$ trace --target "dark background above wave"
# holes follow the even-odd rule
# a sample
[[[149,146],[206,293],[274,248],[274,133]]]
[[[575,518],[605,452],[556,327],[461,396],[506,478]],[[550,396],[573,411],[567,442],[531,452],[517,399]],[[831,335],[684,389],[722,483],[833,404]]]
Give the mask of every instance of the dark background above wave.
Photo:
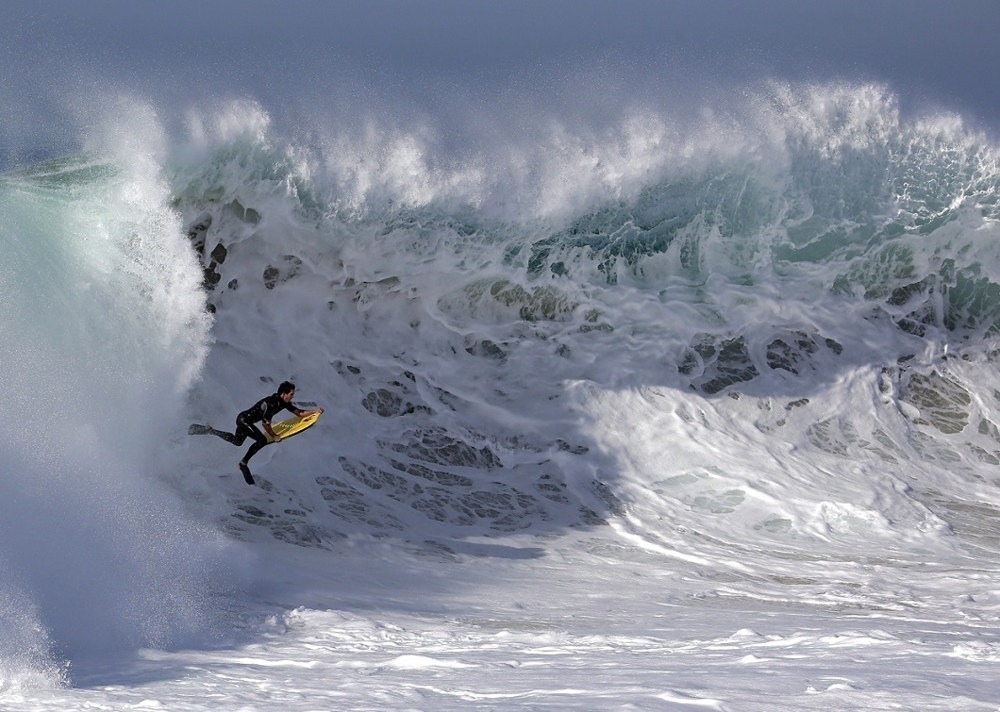
[[[990,0],[966,0],[946,7],[928,0],[900,4],[861,2],[748,4],[735,0],[688,3],[569,1],[496,3],[384,0],[360,4],[311,2],[206,3],[183,1],[158,9],[120,0],[86,3],[4,3],[0,10],[0,94],[0,168],[74,152],[93,113],[86,104],[107,94],[128,93],[153,103],[166,123],[182,124],[189,106],[236,96],[264,104],[281,127],[290,131],[317,115],[362,124],[368,115],[393,116],[404,124],[433,117],[457,145],[480,142],[484,126],[500,121],[532,130],[522,119],[548,114],[596,128],[615,120],[622,107],[639,104],[683,116],[771,77],[794,82],[869,81],[886,83],[899,94],[905,111],[945,107],[960,112],[971,125],[998,131],[1000,90],[987,74],[1000,63],[1000,14]]]

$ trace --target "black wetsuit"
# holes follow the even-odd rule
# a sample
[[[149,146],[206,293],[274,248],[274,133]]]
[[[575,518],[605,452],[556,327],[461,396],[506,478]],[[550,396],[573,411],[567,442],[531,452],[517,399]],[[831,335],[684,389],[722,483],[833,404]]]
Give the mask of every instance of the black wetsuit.
[[[247,438],[253,439],[254,443],[249,449],[243,459],[244,463],[248,462],[259,450],[268,444],[267,438],[254,424],[262,421],[269,424],[274,416],[282,410],[288,410],[294,414],[297,407],[282,400],[279,394],[275,393],[259,401],[252,407],[242,412],[237,416],[235,433],[229,433],[209,428],[204,431],[215,435],[237,446],[241,446]]]

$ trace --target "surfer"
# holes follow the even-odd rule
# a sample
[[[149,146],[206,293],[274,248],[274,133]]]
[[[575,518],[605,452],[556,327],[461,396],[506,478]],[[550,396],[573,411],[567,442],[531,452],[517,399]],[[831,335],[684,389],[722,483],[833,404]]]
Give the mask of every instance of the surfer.
[[[291,401],[295,393],[295,385],[285,380],[279,386],[275,393],[262,399],[250,408],[242,412],[237,416],[235,433],[221,431],[205,425],[192,424],[189,429],[189,434],[212,434],[238,447],[248,438],[255,440],[238,466],[248,486],[256,484],[248,467],[249,460],[261,449],[269,443],[268,438],[254,425],[259,422],[275,444],[282,439],[271,427],[271,419],[282,410],[287,410],[300,417],[324,413],[323,409],[302,410],[294,406]]]

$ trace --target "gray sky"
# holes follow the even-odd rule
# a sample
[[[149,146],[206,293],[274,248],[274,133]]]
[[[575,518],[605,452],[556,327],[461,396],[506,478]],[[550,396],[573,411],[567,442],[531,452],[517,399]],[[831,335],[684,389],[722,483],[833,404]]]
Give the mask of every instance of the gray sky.
[[[273,113],[305,105],[395,104],[395,111],[442,111],[454,108],[441,98],[461,96],[487,113],[496,102],[548,101],[552,112],[570,111],[576,102],[614,104],[631,99],[667,103],[695,103],[701,97],[733,91],[760,79],[877,81],[890,85],[905,109],[944,108],[961,113],[969,123],[1000,136],[1000,0],[692,0],[688,2],[640,0],[392,0],[338,1],[132,0],[52,0],[37,3],[0,1],[0,141],[17,142],[41,126],[58,123],[64,86],[81,82],[108,83],[153,97],[165,106],[226,96],[258,99]],[[593,96],[581,100],[576,88],[587,86]]]

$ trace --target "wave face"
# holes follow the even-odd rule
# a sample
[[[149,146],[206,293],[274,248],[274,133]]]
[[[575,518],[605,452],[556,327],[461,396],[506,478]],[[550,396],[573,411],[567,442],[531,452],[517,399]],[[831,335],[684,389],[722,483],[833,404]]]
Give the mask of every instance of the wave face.
[[[761,557],[864,555],[876,544],[922,552],[965,546],[948,534],[986,536],[979,515],[992,494],[1000,449],[993,347],[998,327],[996,148],[950,115],[903,120],[893,96],[878,86],[773,86],[728,113],[706,111],[695,128],[654,115],[633,115],[600,136],[549,126],[529,154],[515,140],[456,157],[440,149],[433,130],[317,131],[308,144],[277,136],[260,106],[238,104],[191,122],[190,141],[170,173],[177,205],[203,260],[216,341],[194,400],[194,418],[226,421],[284,377],[299,381],[300,394],[331,409],[308,445],[282,451],[276,511],[239,503],[236,518],[290,540],[320,544],[357,531],[429,538],[584,527],[625,520],[649,546],[734,559],[747,541]],[[232,452],[199,442],[191,468],[234,469]]]
[[[997,556],[991,525],[1000,459],[1000,384],[995,367],[1000,311],[997,149],[950,115],[903,120],[892,95],[879,86],[773,86],[755,93],[737,110],[704,111],[695,122],[649,113],[628,115],[612,130],[589,132],[547,123],[526,140],[493,136],[455,151],[436,128],[314,126],[285,136],[260,105],[240,102],[188,114],[185,130],[147,164],[148,150],[42,164],[0,182],[3,250],[3,385],[26,419],[4,424],[3,568],[7,605],[36,624],[39,666],[110,626],[130,641],[183,634],[177,618],[223,547],[213,531],[326,547],[352,536],[396,537],[446,556],[469,537],[611,528],[638,546],[728,577],[730,587],[784,600],[793,585],[827,594],[826,560],[898,562],[900,577],[919,590],[928,560],[963,570],[972,550],[980,567]],[[328,409],[318,425],[289,444],[264,450],[252,463],[262,487],[247,489],[234,469],[240,453],[217,439],[185,437],[188,419],[228,428],[238,413],[287,378],[297,383],[300,402]],[[73,613],[77,596],[93,607],[86,626]],[[877,599],[887,593],[874,583],[853,595]]]

